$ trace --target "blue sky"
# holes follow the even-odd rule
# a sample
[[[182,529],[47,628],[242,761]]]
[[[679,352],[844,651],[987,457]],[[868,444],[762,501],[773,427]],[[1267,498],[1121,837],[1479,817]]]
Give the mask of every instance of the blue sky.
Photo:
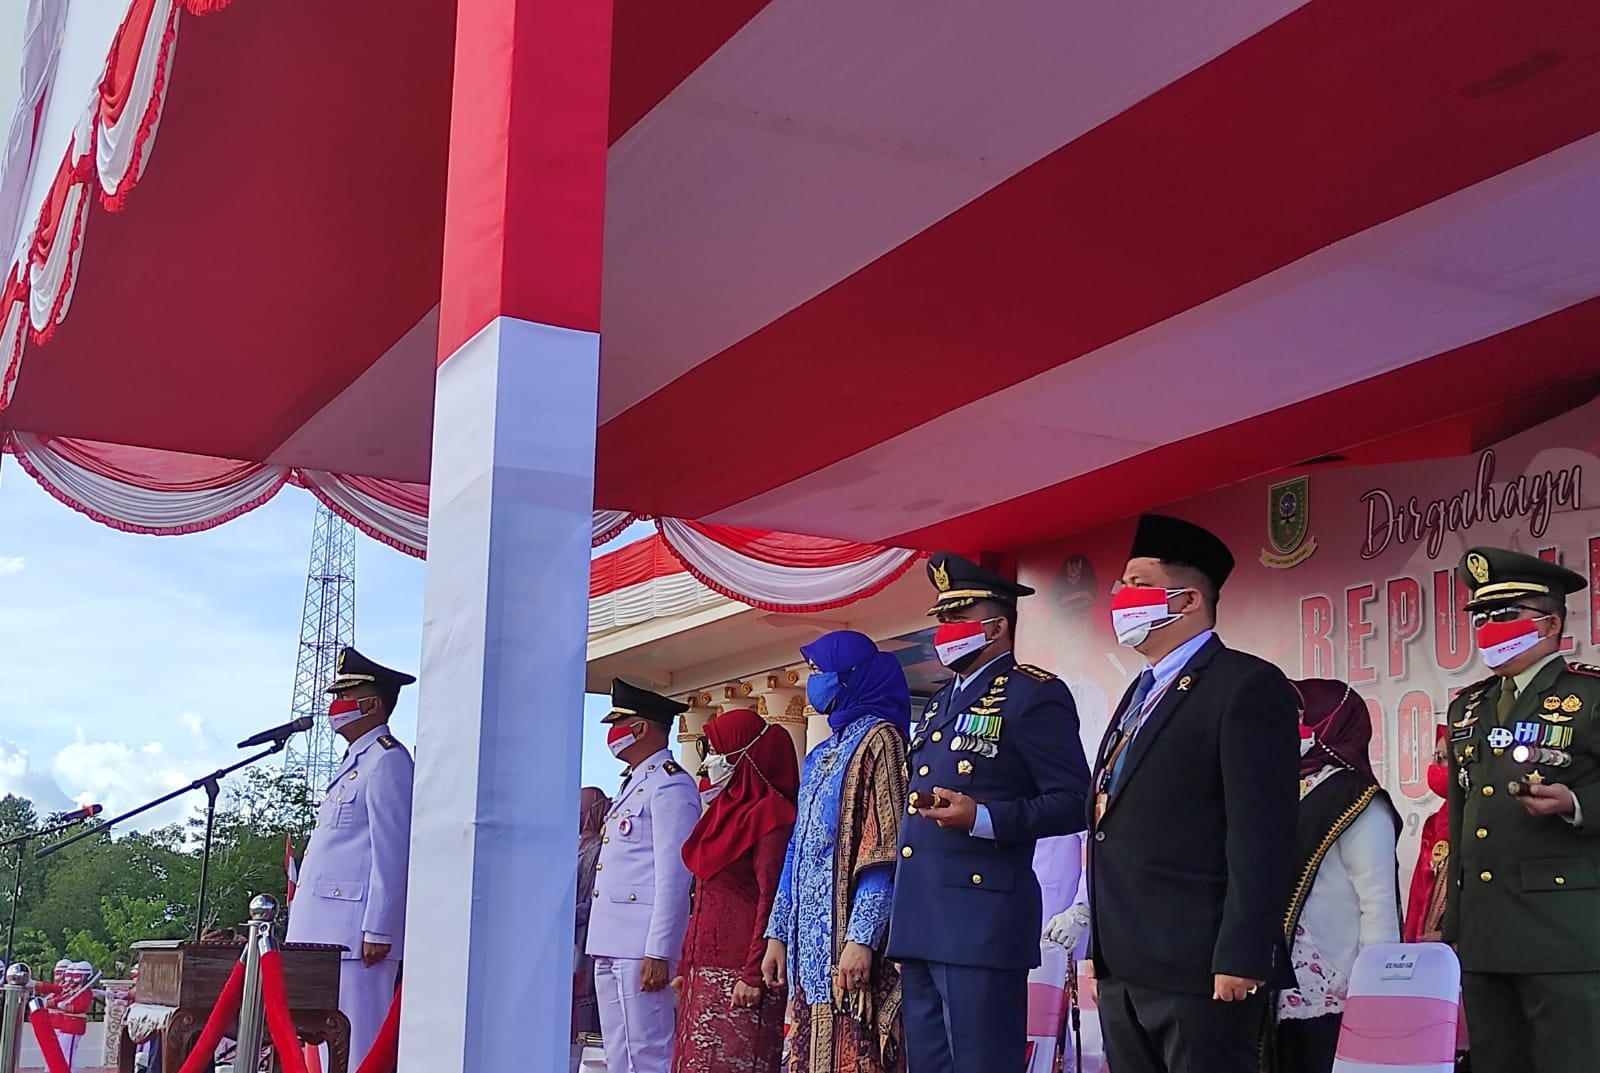
[[[99,801],[110,813],[142,803],[238,758],[234,741],[288,719],[315,501],[301,489],[287,488],[264,507],[209,532],[179,537],[143,537],[112,531],[59,504],[7,457],[0,465],[0,662],[6,672],[0,694],[0,791],[27,795],[44,810],[70,808],[76,801]],[[361,536],[357,554],[357,645],[378,661],[414,671],[419,661],[424,564]],[[608,706],[604,698],[587,698],[584,779],[611,790],[621,768],[606,750],[598,719]],[[415,690],[406,690],[392,727],[408,743],[415,739]],[[189,806],[176,804],[143,817],[139,826],[154,826],[180,818]],[[649,526],[636,526],[618,542],[649,533]]]

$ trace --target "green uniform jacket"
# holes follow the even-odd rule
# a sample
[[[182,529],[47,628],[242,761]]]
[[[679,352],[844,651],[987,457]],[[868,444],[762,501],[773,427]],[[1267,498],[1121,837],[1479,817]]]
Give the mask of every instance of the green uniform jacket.
[[[1468,972],[1522,974],[1600,971],[1600,714],[1600,668],[1557,659],[1540,669],[1502,724],[1496,717],[1501,679],[1497,676],[1464,689],[1449,708],[1449,744],[1454,779],[1448,799],[1451,843],[1443,939],[1457,944],[1463,969]],[[1567,784],[1579,802],[1585,824],[1580,828],[1557,816],[1529,816],[1507,788],[1514,780],[1530,778]],[[1559,749],[1570,755],[1570,766],[1514,760],[1517,744]]]

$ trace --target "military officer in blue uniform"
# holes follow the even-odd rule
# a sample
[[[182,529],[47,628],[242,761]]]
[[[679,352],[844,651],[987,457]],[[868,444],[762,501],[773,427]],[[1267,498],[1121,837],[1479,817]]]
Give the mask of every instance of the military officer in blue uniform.
[[[910,1073],[1021,1073],[1025,1064],[1028,971],[1040,963],[1041,892],[1032,867],[1036,839],[1079,832],[1085,827],[1088,775],[1074,702],[1066,685],[1047,671],[1017,663],[1012,653],[1018,600],[1034,592],[955,554],[937,553],[928,561],[928,575],[937,592],[935,650],[956,676],[933,696],[909,746],[910,817],[902,827],[886,955],[902,964],[903,1022]]]
[[[356,1068],[370,1050],[392,1002],[403,951],[414,761],[406,749],[392,736],[387,723],[403,686],[416,682],[413,676],[379,665],[350,647],[338,656],[328,719],[350,746],[325,789],[314,830],[304,856],[287,932],[287,941],[343,946],[338,1004],[351,1025],[351,1068]]]
[[[675,1026],[673,996],[669,986],[681,953],[690,909],[690,874],[682,858],[682,846],[702,814],[696,781],[675,762],[667,744],[672,721],[688,708],[663,696],[614,679],[607,745],[629,767],[605,821],[592,898],[586,952],[594,959],[597,1002],[608,1073],[668,1073],[672,1063]]]

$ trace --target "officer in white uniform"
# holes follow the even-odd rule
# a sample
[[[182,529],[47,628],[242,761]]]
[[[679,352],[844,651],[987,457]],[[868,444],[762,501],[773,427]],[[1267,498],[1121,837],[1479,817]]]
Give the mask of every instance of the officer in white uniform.
[[[587,953],[594,958],[598,1009],[608,1073],[667,1073],[672,1063],[675,1024],[673,997],[669,983],[676,971],[687,926],[691,878],[680,851],[702,812],[696,782],[672,759],[667,738],[674,719],[686,706],[614,679],[612,692],[613,708],[603,721],[610,724],[609,743],[614,754],[629,766],[605,823],[590,912]]]
[[[351,1026],[350,1069],[357,1069],[374,1042],[393,1000],[403,948],[414,761],[408,752],[390,733],[387,724],[401,689],[416,678],[377,664],[348,647],[338,657],[329,715],[336,731],[350,743],[321,802],[315,829],[305,852],[286,936],[287,941],[343,946],[338,1004]]]

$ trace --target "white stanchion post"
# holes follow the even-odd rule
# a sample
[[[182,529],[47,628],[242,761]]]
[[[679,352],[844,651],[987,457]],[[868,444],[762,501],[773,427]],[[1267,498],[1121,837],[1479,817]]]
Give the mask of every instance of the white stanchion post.
[[[576,849],[599,376],[599,311],[611,39],[611,0],[484,0],[459,5],[437,375],[406,941],[405,979],[424,981],[425,999],[402,1003],[399,1073],[559,1073],[570,1063]]]
[[[24,1020],[32,990],[32,982],[28,967],[21,963],[15,963],[5,970],[4,1002],[0,1012],[0,1073],[15,1073],[19,1067],[19,1062]]]
[[[249,906],[250,915],[240,1010],[238,1016],[237,1048],[234,1064],[236,1069],[254,1070],[259,1061],[264,1033],[265,1021],[260,959],[271,948],[273,927],[279,910],[275,899],[265,894],[254,897]]]

